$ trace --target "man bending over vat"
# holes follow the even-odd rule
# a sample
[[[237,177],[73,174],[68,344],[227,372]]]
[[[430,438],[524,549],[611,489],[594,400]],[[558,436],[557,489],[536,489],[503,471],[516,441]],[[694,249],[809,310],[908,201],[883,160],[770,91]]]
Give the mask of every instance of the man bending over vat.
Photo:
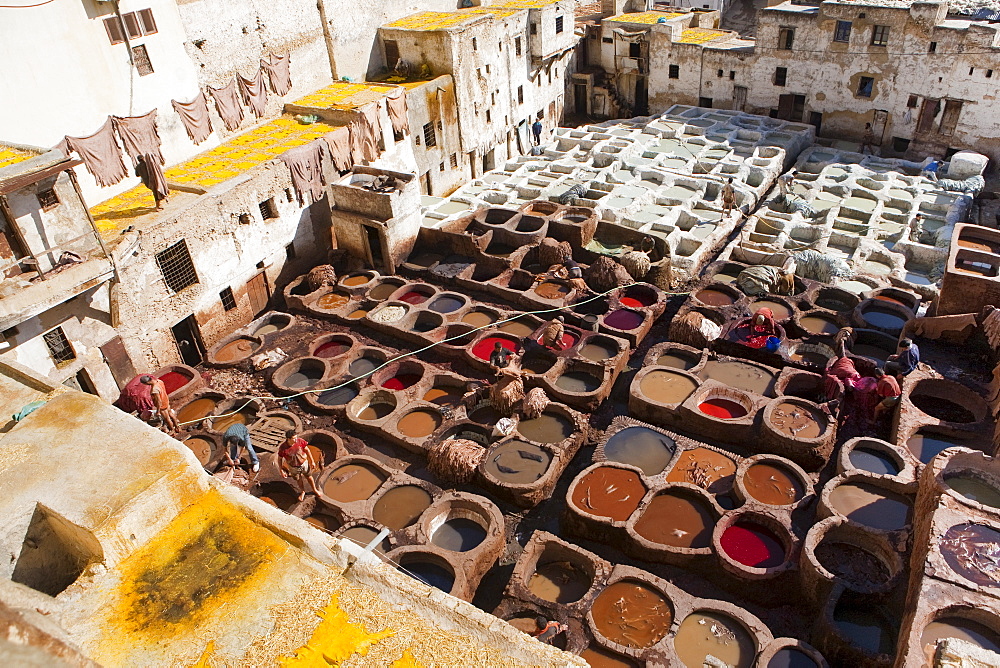
[[[554,621],[550,621],[541,615],[535,618],[536,630],[532,635],[538,640],[547,644],[553,644],[556,636],[568,630],[568,626]]]
[[[920,361],[920,355],[918,346],[909,338],[903,338],[899,343],[899,353],[888,357],[884,367],[886,373],[900,379],[915,370]]]
[[[563,337],[565,332],[563,316],[558,316],[547,324],[541,335],[539,342],[547,348],[557,351],[563,350]]]
[[[255,473],[259,471],[260,467],[259,459],[251,443],[250,433],[245,424],[237,422],[230,426],[226,431],[223,437],[223,444],[228,465],[234,467],[238,466],[240,459],[240,449],[245,448],[252,462],[252,471]]]
[[[283,478],[293,477],[300,487],[299,502],[305,499],[307,482],[313,494],[319,496],[319,491],[311,474],[317,467],[313,454],[308,447],[308,443],[297,435],[295,429],[290,429],[285,433],[286,439],[281,445],[277,453],[280,473]]]
[[[163,381],[150,375],[143,375],[141,378],[141,383],[150,387],[150,395],[158,416],[161,418],[169,430],[169,433],[174,433],[180,430],[174,411],[170,408],[168,393],[166,387]]]
[[[794,280],[795,262],[794,258],[788,258],[780,268],[770,265],[756,265],[743,270],[737,277],[736,284],[743,292],[752,297],[760,297],[769,294],[780,294],[789,295],[794,292]]]
[[[899,385],[895,377],[884,372],[883,370],[876,367],[874,371],[874,376],[877,380],[876,389],[876,393],[880,400],[875,408],[874,415],[875,420],[879,420],[883,413],[893,410],[899,403],[901,392]]]

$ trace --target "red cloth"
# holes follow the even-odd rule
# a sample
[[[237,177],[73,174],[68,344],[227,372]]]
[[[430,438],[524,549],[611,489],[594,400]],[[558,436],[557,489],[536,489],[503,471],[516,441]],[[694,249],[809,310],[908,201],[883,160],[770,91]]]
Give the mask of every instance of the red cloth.
[[[299,437],[296,437],[292,444],[288,446],[287,442],[284,442],[278,451],[279,458],[288,459],[295,455],[300,451],[304,451],[308,444],[305,440]]]
[[[751,330],[752,334],[760,336],[777,336],[777,330],[772,310],[765,307],[756,311],[751,318]],[[762,317],[764,322],[758,322]]]
[[[124,411],[129,413],[133,412],[152,411],[156,408],[151,396],[151,386],[141,383],[141,375],[134,378],[122,389],[118,400],[114,402],[115,406]]]
[[[876,390],[877,395],[882,398],[895,397],[900,395],[901,391],[897,381],[892,375],[884,375],[877,381]]]
[[[843,381],[855,378],[860,377],[852,360],[847,357],[840,357],[828,368],[827,373]]]

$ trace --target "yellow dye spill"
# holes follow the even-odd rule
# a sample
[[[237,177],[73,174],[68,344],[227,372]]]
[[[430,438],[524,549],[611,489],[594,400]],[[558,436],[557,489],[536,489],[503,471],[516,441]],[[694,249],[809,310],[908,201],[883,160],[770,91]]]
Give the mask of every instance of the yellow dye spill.
[[[294,656],[278,658],[279,665],[288,668],[325,668],[338,665],[355,654],[365,656],[372,645],[394,635],[394,631],[390,629],[371,634],[366,631],[363,625],[351,622],[347,614],[339,606],[338,598],[335,594],[327,607],[318,615],[323,619],[313,632],[309,641],[295,652]]]
[[[0,168],[2,168],[19,163],[33,157],[35,157],[40,154],[13,148],[13,147],[0,145]]]
[[[730,32],[720,30],[700,28],[695,28],[682,31],[680,40],[677,43],[694,44],[702,44],[724,37],[732,36]]]
[[[183,510],[159,533],[120,564],[120,581],[101,627],[106,634],[101,653],[104,660],[133,649],[138,645],[170,642],[179,637],[196,634],[224,605],[238,610],[242,601],[268,585],[275,563],[289,549],[289,545],[270,531],[252,522],[216,491],[209,491]]]
[[[383,26],[389,28],[432,31],[449,29],[474,20],[472,15],[459,12],[438,12],[426,11],[396,20]]]
[[[393,92],[393,88],[384,84],[372,83],[355,83],[338,81],[324,88],[314,92],[294,102],[295,106],[319,109],[353,109],[384,98],[391,92]]]
[[[684,13],[657,11],[645,11],[647,12],[625,13],[614,16],[603,20],[606,21],[642,24],[656,24],[660,18],[670,20],[684,15]]]
[[[196,663],[191,666],[191,668],[212,668],[211,664],[208,660],[214,651],[214,641],[210,641]]]
[[[122,222],[155,212],[155,200],[151,191],[143,186],[137,186],[91,208],[90,212],[100,233],[107,239],[113,236],[118,230]]]
[[[524,9],[539,8],[554,4],[560,0],[502,0],[494,5],[494,6],[498,7]]]
[[[391,666],[391,668],[424,668],[424,666],[415,659],[409,650],[405,650],[401,658],[395,661]]]
[[[520,9],[515,7],[505,8],[497,6],[482,6],[478,7],[475,7],[463,9],[458,13],[473,14],[487,14],[492,15],[498,18],[508,18],[518,13]]]

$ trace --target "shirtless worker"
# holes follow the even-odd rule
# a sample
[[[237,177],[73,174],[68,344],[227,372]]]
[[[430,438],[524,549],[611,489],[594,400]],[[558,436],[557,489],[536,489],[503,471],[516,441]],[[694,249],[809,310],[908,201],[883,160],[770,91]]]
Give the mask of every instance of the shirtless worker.
[[[544,329],[539,339],[539,343],[548,348],[558,351],[563,350],[563,338],[565,331],[563,316],[558,316],[550,321]]]
[[[735,195],[735,191],[732,184],[734,180],[730,177],[721,191],[722,207],[722,212],[723,218],[728,218],[735,207],[735,203],[736,199]]]
[[[300,488],[299,501],[304,500],[306,492],[306,482],[314,494],[319,495],[319,491],[311,474],[317,466],[312,452],[308,447],[308,443],[297,435],[293,428],[285,432],[285,440],[281,445],[278,451],[279,470],[283,478],[294,477]]]
[[[143,375],[140,380],[142,384],[150,386],[150,395],[157,414],[171,433],[177,432],[180,428],[174,412],[170,407],[168,393],[163,381],[150,375]]]

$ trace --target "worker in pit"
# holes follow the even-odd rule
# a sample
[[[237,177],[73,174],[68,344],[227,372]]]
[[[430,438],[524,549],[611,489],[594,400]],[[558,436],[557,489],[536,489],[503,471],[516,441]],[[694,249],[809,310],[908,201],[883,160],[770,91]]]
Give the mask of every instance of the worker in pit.
[[[536,630],[532,635],[538,640],[547,644],[553,644],[556,636],[567,631],[569,626],[553,621],[549,621],[543,616],[537,616],[535,620]]]
[[[157,416],[161,419],[168,429],[170,434],[180,431],[175,412],[171,409],[167,390],[163,381],[150,375],[143,375],[141,378],[141,383],[150,387],[150,394]]]
[[[795,262],[793,258],[789,258],[780,268],[772,265],[756,265],[742,270],[735,281],[738,288],[751,297],[758,297],[773,294],[791,295],[794,291],[794,278]]]
[[[723,187],[721,191],[722,209],[722,215],[724,219],[728,217],[735,207],[736,199],[736,194],[733,185],[733,179],[730,177],[727,182]]]
[[[874,371],[874,376],[877,381],[875,391],[880,400],[876,406],[874,416],[877,421],[882,415],[882,414],[895,408],[900,403],[901,390],[895,377],[886,373],[881,369],[877,368]]]
[[[788,199],[793,193],[792,188],[797,171],[793,169],[793,170],[778,177],[778,184],[781,201],[788,201]]]
[[[305,440],[299,437],[293,428],[285,432],[285,438],[278,451],[279,472],[283,478],[293,477],[300,487],[299,502],[305,499],[307,484],[315,495],[319,496],[319,491],[311,474],[318,468],[313,454]],[[344,475],[352,475],[348,473]]]
[[[535,281],[540,282],[550,278],[558,279],[567,281],[574,289],[584,294],[592,293],[589,287],[583,279],[582,269],[578,263],[574,261],[571,255],[564,256],[562,264],[557,264],[550,266],[547,272],[536,276]]]
[[[240,461],[240,449],[245,448],[252,462],[252,471],[255,473],[259,471],[260,467],[259,459],[252,445],[249,431],[245,424],[237,422],[230,426],[226,431],[223,437],[223,443],[226,459],[229,466],[236,467]]]
[[[490,356],[490,363],[494,370],[498,372],[508,366],[511,358],[515,352],[505,347],[500,341],[496,341]]]
[[[564,317],[560,315],[549,322],[544,329],[539,339],[539,343],[548,348],[557,351],[563,350],[563,337],[565,332],[564,321]]]
[[[899,352],[888,357],[884,367],[885,373],[894,376],[899,380],[910,373],[915,370],[920,361],[920,354],[918,346],[909,338],[905,338],[900,341],[898,346]]]

